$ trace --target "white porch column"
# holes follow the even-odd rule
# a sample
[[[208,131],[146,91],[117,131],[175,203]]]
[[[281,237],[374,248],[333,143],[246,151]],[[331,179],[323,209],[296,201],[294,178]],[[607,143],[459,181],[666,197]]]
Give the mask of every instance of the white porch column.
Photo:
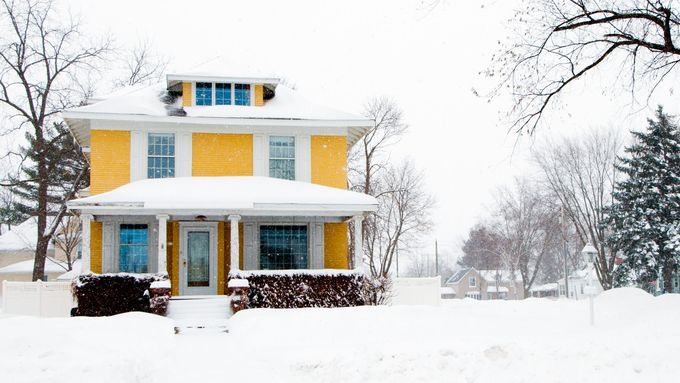
[[[236,215],[229,215],[228,218],[230,222],[231,227],[230,234],[230,272],[235,272],[240,270],[239,259],[239,222],[242,216]]]
[[[91,273],[91,257],[90,253],[91,237],[91,221],[93,220],[93,216],[89,214],[81,214],[81,226],[82,224],[81,233],[81,274]]]
[[[357,215],[352,218],[354,225],[354,269],[357,270],[361,269],[363,265],[363,237],[362,222],[364,218],[362,215]]]
[[[167,274],[167,221],[170,216],[163,214],[155,216],[158,220],[158,254],[157,252],[158,260],[158,273]]]

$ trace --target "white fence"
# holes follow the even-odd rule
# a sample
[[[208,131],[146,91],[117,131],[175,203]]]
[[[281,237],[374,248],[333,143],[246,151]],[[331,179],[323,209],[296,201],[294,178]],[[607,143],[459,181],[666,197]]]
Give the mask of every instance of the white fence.
[[[3,285],[2,306],[4,314],[23,315],[30,315],[44,317],[66,317],[70,316],[70,310],[73,305],[73,301],[70,282],[25,282],[3,281]]]
[[[393,278],[391,305],[424,305],[437,306],[440,304],[441,296],[440,288],[441,280],[441,276],[427,278]]]

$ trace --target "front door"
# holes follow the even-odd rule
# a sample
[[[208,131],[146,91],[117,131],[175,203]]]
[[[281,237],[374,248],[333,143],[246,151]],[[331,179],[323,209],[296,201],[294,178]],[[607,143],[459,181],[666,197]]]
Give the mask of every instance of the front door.
[[[181,223],[181,227],[180,277],[180,295],[213,295],[217,293],[217,259],[216,255],[217,245],[217,223],[195,222]]]

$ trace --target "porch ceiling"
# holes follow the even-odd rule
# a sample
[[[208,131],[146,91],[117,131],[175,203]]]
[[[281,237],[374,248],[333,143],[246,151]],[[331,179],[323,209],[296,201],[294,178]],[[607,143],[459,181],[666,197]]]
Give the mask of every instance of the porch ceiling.
[[[69,208],[92,214],[123,215],[142,215],[161,214],[184,215],[218,215],[237,214],[255,216],[350,216],[377,210],[377,201],[371,196],[360,193],[308,183],[264,177],[245,176],[243,177],[186,177],[142,180],[130,183],[108,192],[67,202]]]

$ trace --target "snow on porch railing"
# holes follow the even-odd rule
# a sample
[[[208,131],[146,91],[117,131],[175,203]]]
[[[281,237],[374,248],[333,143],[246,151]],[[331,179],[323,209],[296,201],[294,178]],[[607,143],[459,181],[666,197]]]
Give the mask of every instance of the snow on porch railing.
[[[30,315],[44,317],[69,317],[73,302],[70,282],[41,282],[43,281],[29,282],[2,281],[3,287],[2,304],[3,314],[24,315]]]

